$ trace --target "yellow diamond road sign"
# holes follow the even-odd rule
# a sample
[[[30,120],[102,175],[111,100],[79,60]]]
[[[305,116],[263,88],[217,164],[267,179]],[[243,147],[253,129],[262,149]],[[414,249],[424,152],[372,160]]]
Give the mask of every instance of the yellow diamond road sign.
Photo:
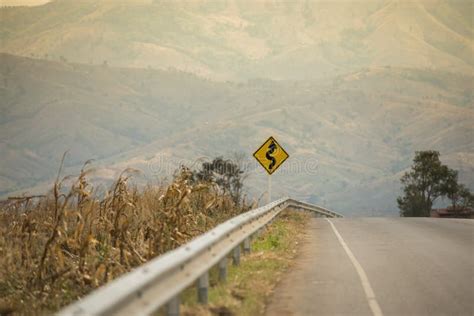
[[[273,137],[270,137],[253,155],[262,166],[270,175],[278,169],[279,167],[289,156],[287,153],[278,143]]]

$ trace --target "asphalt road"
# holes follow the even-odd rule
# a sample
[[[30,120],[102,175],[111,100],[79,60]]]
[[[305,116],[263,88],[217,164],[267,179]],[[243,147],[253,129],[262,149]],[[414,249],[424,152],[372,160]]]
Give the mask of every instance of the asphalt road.
[[[285,275],[275,290],[266,311],[267,315],[417,315],[474,315],[474,220],[415,218],[353,218],[331,219],[313,218],[309,224],[298,256],[293,266]]]

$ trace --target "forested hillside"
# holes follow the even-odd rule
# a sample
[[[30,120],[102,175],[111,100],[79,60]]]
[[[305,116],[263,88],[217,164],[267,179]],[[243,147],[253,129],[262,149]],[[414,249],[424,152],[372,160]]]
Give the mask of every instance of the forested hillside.
[[[309,79],[320,78],[368,67],[386,66],[442,69],[455,72],[472,73],[474,65],[473,1],[456,0],[404,1],[383,0],[355,1],[254,1],[251,6],[247,0],[223,1],[201,0],[195,1],[127,0],[55,0],[45,5],[36,7],[13,7],[0,9],[1,51],[24,56],[58,60],[63,59],[75,62],[132,67],[174,68],[218,80],[259,78],[286,79]]]
[[[50,181],[54,177],[63,152],[69,150],[66,172],[75,172],[86,159],[93,158],[101,171],[96,176],[111,180],[117,171],[129,166],[139,167],[148,180],[171,174],[179,163],[192,164],[196,159],[242,152],[248,157],[250,194],[257,196],[264,190],[266,178],[262,170],[254,164],[250,155],[269,134],[279,139],[291,157],[273,177],[275,194],[290,194],[346,211],[395,210],[395,198],[399,189],[399,176],[410,164],[414,151],[427,148],[439,150],[448,164],[461,171],[461,180],[473,187],[474,158],[472,77],[441,71],[386,67],[366,68],[328,80],[286,81],[253,80],[246,83],[228,83],[214,82],[181,72],[83,65],[67,62],[37,60],[1,54],[0,89],[1,106],[0,143],[2,153],[0,190],[4,196]]]

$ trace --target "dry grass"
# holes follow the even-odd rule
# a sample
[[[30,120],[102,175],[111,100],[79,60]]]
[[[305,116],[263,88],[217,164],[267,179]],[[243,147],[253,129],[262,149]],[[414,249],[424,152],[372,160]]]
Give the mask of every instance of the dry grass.
[[[236,206],[230,196],[224,195],[212,183],[197,183],[192,181],[191,172],[184,167],[179,171],[170,185],[161,187],[148,186],[142,191],[128,184],[133,169],[124,171],[105,195],[99,198],[86,178],[90,171],[87,163],[77,178],[57,179],[51,192],[45,196],[15,198],[0,206],[0,314],[12,312],[23,314],[50,312],[55,310],[150,259],[182,244],[228,218],[249,209],[245,206]],[[65,190],[66,183],[69,183],[69,189]]]

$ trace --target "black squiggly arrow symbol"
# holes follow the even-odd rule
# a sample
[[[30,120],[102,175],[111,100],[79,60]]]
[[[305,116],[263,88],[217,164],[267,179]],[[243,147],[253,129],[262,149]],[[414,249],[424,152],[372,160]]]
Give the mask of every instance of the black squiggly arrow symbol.
[[[271,162],[268,168],[269,168],[271,171],[274,166],[276,162],[276,159],[272,156],[271,155],[276,149],[277,147],[273,140],[271,143],[268,147],[269,150],[267,151],[266,155],[265,155],[267,159],[271,161]]]

